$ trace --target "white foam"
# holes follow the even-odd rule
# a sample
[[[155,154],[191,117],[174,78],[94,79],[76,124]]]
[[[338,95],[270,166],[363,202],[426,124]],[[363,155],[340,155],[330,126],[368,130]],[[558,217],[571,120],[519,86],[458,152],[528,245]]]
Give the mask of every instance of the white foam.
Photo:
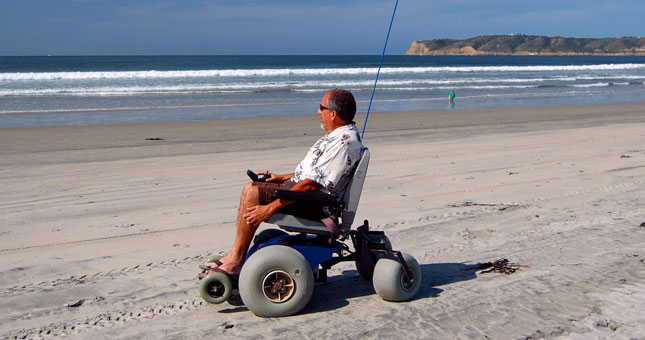
[[[583,84],[579,84],[569,85],[572,87],[584,88],[595,87],[604,87],[612,85],[610,84],[612,83],[602,82],[597,82],[599,83]]]
[[[376,67],[368,68],[333,68],[275,69],[236,69],[210,70],[138,71],[66,72],[36,72],[0,73],[0,81],[49,80],[131,79],[152,79],[185,78],[241,77],[268,77],[293,76],[355,75],[366,74],[375,75],[377,71]],[[430,73],[461,72],[537,72],[560,71],[591,71],[645,69],[645,64],[633,64],[576,65],[558,66],[543,65],[529,66],[465,66],[443,67],[385,67],[380,70],[382,74]]]
[[[247,83],[199,84],[173,85],[125,86],[66,87],[30,88],[0,89],[0,97],[32,97],[65,96],[83,97],[96,96],[125,96],[178,94],[176,95],[222,93],[250,93],[266,91],[318,92],[331,87],[339,87],[352,88],[356,90],[370,88],[374,85],[370,79],[360,81],[304,81],[299,83],[287,82],[279,82],[265,83],[259,82]],[[480,89],[531,88],[540,87],[539,83],[550,82],[563,82],[552,86],[593,87],[615,85],[631,85],[635,83],[623,82],[599,82],[588,84],[577,84],[573,83],[581,78],[571,77],[560,77],[562,78],[511,79],[491,78],[471,78],[455,80],[414,79],[394,80],[384,80],[379,82],[379,90],[408,90],[412,91],[427,90],[442,90],[454,88],[467,89]],[[585,77],[584,80],[607,80],[613,78],[607,77]]]

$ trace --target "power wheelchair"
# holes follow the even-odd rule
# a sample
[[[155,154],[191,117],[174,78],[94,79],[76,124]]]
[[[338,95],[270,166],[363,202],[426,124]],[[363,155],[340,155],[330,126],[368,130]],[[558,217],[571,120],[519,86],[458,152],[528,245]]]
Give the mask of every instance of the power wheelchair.
[[[418,262],[409,254],[393,250],[390,241],[383,231],[370,230],[367,220],[354,230],[350,229],[356,213],[370,157],[369,150],[365,149],[343,197],[339,197],[317,192],[299,192],[277,189],[274,193],[276,197],[294,201],[333,207],[341,210],[339,223],[331,227],[321,221],[276,212],[266,223],[276,224],[281,229],[266,229],[256,235],[247,255],[239,277],[230,277],[221,272],[210,273],[201,280],[199,290],[201,297],[209,303],[218,304],[227,301],[236,290],[247,308],[257,315],[263,317],[279,317],[295,314],[305,307],[311,298],[315,283],[327,281],[327,270],[341,262],[354,261],[360,276],[373,282],[374,291],[382,298],[389,301],[404,301],[412,299],[420,289],[421,273]],[[347,238],[351,239],[353,250],[344,242]],[[263,180],[254,174],[248,173],[253,180]],[[218,261],[217,256],[206,261]]]

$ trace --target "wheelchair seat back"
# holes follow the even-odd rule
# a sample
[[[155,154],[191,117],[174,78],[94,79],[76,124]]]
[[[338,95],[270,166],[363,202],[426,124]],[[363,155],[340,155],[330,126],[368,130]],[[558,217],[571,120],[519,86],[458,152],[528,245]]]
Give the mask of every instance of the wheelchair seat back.
[[[343,199],[344,203],[344,207],[341,213],[341,223],[340,227],[343,232],[349,231],[355,218],[365,178],[370,157],[369,149],[365,148],[362,157],[355,170],[352,178],[345,191]]]

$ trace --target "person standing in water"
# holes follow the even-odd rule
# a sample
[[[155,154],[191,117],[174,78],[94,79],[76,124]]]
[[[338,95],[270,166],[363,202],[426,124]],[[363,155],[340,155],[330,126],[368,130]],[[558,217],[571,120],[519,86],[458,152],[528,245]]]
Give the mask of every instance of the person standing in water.
[[[454,102],[455,94],[454,89],[452,89],[449,94],[449,102],[450,108],[454,108],[455,104]]]

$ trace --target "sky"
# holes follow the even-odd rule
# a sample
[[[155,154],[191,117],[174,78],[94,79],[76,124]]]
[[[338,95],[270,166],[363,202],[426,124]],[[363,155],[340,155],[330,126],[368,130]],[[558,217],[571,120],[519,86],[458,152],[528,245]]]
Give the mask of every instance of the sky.
[[[377,55],[381,53],[396,0],[264,0],[0,0],[0,55],[284,55],[312,55],[357,54]],[[644,0],[436,0],[399,0],[386,54],[404,54],[413,41],[441,38],[462,39],[483,35],[518,34],[592,38],[645,35],[642,19],[645,8]]]

